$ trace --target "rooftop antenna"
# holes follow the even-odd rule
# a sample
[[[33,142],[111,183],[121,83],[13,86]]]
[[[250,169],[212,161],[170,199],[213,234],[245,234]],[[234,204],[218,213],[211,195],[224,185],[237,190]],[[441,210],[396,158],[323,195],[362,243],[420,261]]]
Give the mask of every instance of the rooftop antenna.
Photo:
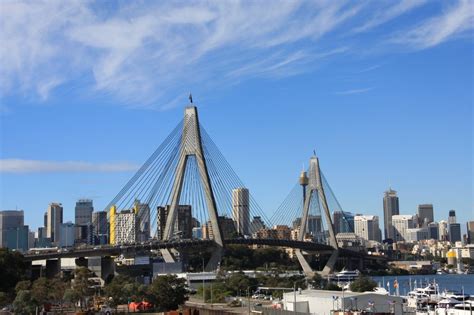
[[[190,102],[192,105],[193,101],[192,95],[190,92],[189,97]]]

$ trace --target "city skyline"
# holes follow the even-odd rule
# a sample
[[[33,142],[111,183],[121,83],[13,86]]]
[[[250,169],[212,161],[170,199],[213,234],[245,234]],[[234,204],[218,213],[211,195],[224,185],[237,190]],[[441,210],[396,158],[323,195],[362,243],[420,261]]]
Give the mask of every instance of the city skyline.
[[[383,219],[382,195],[390,186],[399,192],[401,214],[416,213],[419,204],[434,204],[435,222],[446,218],[449,210],[455,209],[459,218],[473,219],[472,168],[472,38],[470,2],[434,3],[421,1],[414,4],[379,4],[371,6],[328,4],[314,7],[309,3],[282,7],[269,15],[260,15],[266,8],[237,5],[234,11],[222,12],[212,4],[184,7],[200,13],[178,16],[176,8],[166,8],[176,24],[178,18],[191,20],[191,29],[202,24],[216,35],[213,25],[224,17],[250,16],[243,31],[252,43],[225,32],[225,38],[201,37],[206,48],[193,41],[157,52],[167,55],[202,48],[201,55],[176,54],[180,59],[163,64],[154,57],[139,59],[150,52],[143,39],[154,45],[161,40],[146,33],[147,11],[153,17],[160,7],[122,7],[112,4],[90,7],[86,4],[72,4],[69,8],[57,3],[26,5],[21,9],[44,16],[41,12],[57,11],[54,26],[40,18],[32,20],[41,24],[25,23],[13,5],[1,4],[2,28],[34,35],[26,38],[10,31],[4,33],[9,48],[0,48],[2,66],[1,121],[0,206],[1,210],[20,209],[25,210],[25,223],[35,230],[50,202],[58,201],[64,206],[64,221],[74,221],[74,204],[80,198],[93,198],[96,210],[102,210],[178,122],[190,91],[199,107],[203,124],[232,166],[267,214],[273,213],[297,181],[300,172],[315,148],[321,160],[321,167],[345,211],[375,215]],[[49,54],[38,54],[34,65],[28,65],[29,49],[16,56],[19,63],[9,62],[19,44],[16,37],[40,49],[64,47],[74,59],[60,58],[53,68]],[[290,41],[282,25],[298,16],[303,25],[316,15],[327,18],[328,24],[309,24],[307,32]],[[85,38],[87,34],[103,35],[107,27],[121,35],[126,28],[133,29],[133,46],[113,46],[104,38]],[[143,94],[129,82],[112,82],[101,76],[108,68],[116,78],[150,79]],[[176,74],[166,82],[166,72],[148,73],[148,65],[176,67]],[[87,17],[80,15],[73,26],[61,23],[83,9],[91,15]],[[268,53],[270,59],[259,64],[254,58]],[[124,56],[138,66],[131,73]],[[274,26],[262,29],[265,16]],[[30,31],[29,27],[45,30],[40,34]],[[105,61],[112,56],[117,63],[110,65]],[[227,67],[222,66],[228,60],[236,61]],[[190,66],[176,66],[189,60]],[[229,47],[236,51],[244,54],[229,53]],[[339,21],[334,12],[344,17]]]

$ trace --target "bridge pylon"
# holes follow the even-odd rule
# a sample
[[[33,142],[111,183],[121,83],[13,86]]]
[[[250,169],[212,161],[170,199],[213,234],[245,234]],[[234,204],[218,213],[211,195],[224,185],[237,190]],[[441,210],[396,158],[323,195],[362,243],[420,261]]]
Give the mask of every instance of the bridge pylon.
[[[328,229],[329,235],[329,244],[335,249],[328,261],[321,274],[326,275],[332,272],[333,270],[339,254],[337,241],[335,235],[329,207],[328,205],[326,196],[322,182],[321,173],[319,164],[319,160],[315,155],[310,158],[307,187],[304,195],[304,200],[303,211],[300,228],[298,236],[298,241],[303,241],[306,233],[311,200],[314,193],[318,196],[323,209],[324,215]],[[307,262],[300,250],[296,250],[296,255],[305,273],[309,276],[311,276],[315,274]]]
[[[218,223],[218,215],[215,197],[211,183],[206,160],[204,155],[197,109],[194,105],[185,108],[183,128],[181,138],[179,161],[176,168],[173,186],[171,193],[172,197],[164,231],[163,239],[168,240],[172,239],[174,235],[174,230],[178,207],[183,185],[187,162],[190,155],[195,157],[202,185],[210,219],[215,243],[220,247],[224,246],[223,238],[220,227]]]

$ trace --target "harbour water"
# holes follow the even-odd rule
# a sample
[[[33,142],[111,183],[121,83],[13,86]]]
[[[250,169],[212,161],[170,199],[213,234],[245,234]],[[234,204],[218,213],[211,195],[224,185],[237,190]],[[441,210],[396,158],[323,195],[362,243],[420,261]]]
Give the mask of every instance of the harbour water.
[[[372,277],[372,279],[382,286],[385,282],[385,288],[390,291],[391,295],[395,293],[394,280],[398,281],[400,295],[406,295],[410,290],[410,280],[412,289],[416,286],[419,287],[425,287],[429,281],[431,284],[434,280],[439,286],[440,291],[448,290],[463,291],[467,294],[474,295],[474,274],[444,274],[442,275],[423,275],[401,276]]]

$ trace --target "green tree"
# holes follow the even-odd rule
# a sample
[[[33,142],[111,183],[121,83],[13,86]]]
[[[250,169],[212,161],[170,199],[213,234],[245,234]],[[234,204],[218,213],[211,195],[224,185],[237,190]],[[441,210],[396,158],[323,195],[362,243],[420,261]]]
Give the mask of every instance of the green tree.
[[[20,291],[25,290],[30,290],[32,284],[31,281],[27,280],[22,280],[17,283],[15,287],[15,292],[18,294]]]
[[[164,276],[158,276],[149,287],[149,294],[148,296],[150,301],[159,311],[163,311],[176,310],[181,305],[188,299],[187,291],[184,279],[178,278],[174,275],[166,275]]]
[[[361,292],[372,291],[377,287],[377,283],[370,278],[371,277],[363,276],[359,276],[356,280],[351,283],[350,286],[351,291],[356,292]]]
[[[23,256],[18,252],[13,252],[6,248],[0,248],[0,292],[4,292],[4,300],[12,301],[15,293],[14,290],[17,282],[26,278],[28,266],[23,260]]]
[[[66,288],[63,295],[63,301],[70,303],[74,305],[74,309],[76,310],[76,307],[77,303],[81,298],[81,296],[76,291],[71,288]]]
[[[129,300],[134,292],[133,291],[134,287],[132,283],[133,281],[132,279],[126,276],[122,275],[116,275],[112,280],[105,288],[104,291],[105,295],[109,298],[111,298],[109,303],[111,307],[116,307],[121,304],[126,304]]]
[[[37,303],[32,296],[30,291],[28,290],[20,290],[17,295],[13,303],[13,308],[16,314],[34,314],[37,306],[38,306]]]
[[[74,274],[74,278],[72,281],[72,288],[80,297],[80,303],[81,311],[86,304],[87,300],[94,294],[94,289],[91,287],[92,285],[89,280],[92,275],[91,271],[84,267],[80,267],[75,270]]]
[[[50,290],[48,278],[43,277],[39,278],[33,282],[31,289],[31,294],[34,299],[38,302],[38,304],[42,306],[48,302],[49,302],[49,288]]]

